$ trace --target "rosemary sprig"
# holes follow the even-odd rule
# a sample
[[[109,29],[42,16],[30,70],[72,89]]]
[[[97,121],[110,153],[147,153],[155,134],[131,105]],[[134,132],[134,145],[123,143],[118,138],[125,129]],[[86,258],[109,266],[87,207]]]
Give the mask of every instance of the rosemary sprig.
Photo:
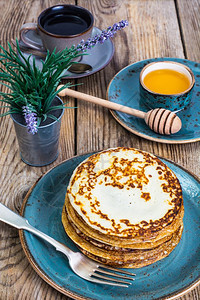
[[[16,39],[18,55],[8,42],[8,50],[5,50],[1,45],[0,62],[1,66],[0,71],[0,83],[7,86],[11,90],[7,93],[0,92],[1,97],[0,101],[9,104],[9,109],[8,114],[11,114],[16,111],[24,115],[24,111],[23,107],[27,106],[31,107],[32,111],[42,120],[47,118],[46,114],[51,112],[54,108],[52,102],[57,93],[56,89],[65,70],[70,67],[74,58],[83,55],[73,47],[69,49],[66,49],[60,52],[47,53],[45,61],[42,61],[42,66],[41,71],[36,65],[34,57],[33,60],[33,64],[30,63],[31,55],[26,58],[21,51],[17,40]],[[64,87],[70,87],[71,83],[67,83]],[[62,108],[66,106],[64,105],[59,107]]]
[[[40,70],[36,65],[34,56],[31,64],[32,55],[29,55],[27,59],[21,51],[19,45],[18,40],[16,40],[17,48],[17,54],[8,42],[8,51],[1,46],[0,47],[0,84],[1,84],[9,88],[9,93],[0,92],[0,101],[6,104],[0,107],[8,107],[8,111],[0,115],[1,116],[14,113],[18,113],[24,116],[27,126],[29,132],[36,133],[41,121],[47,120],[47,117],[55,119],[52,113],[53,110],[61,108],[67,108],[66,104],[58,106],[53,106],[52,103],[55,97],[62,89],[72,87],[71,83],[66,83],[58,92],[56,89],[65,72],[71,65],[74,59],[85,54],[85,51],[93,47],[98,43],[102,43],[113,36],[117,31],[122,29],[128,25],[128,22],[123,20],[109,27],[98,35],[91,39],[88,39],[86,42],[82,41],[78,46],[64,49],[63,51],[50,53],[47,50],[47,55],[44,61],[42,61],[42,67]]]

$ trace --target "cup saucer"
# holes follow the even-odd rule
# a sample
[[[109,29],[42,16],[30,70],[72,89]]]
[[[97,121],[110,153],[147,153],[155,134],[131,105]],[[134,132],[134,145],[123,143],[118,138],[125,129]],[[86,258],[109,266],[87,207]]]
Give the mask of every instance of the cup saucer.
[[[200,85],[200,64],[186,59],[172,58],[154,58],[137,62],[126,67],[117,73],[111,81],[107,90],[107,96],[108,100],[124,105],[129,106],[132,108],[147,112],[149,110],[141,101],[139,85],[139,79],[140,73],[144,66],[155,61],[175,61],[184,64],[190,68],[194,74],[196,82],[194,86],[190,104],[182,110],[176,112],[177,116],[182,120],[182,127],[180,131],[172,135],[161,135],[151,130],[142,119],[117,111],[111,111],[114,118],[124,127],[131,132],[139,136],[156,142],[172,144],[182,144],[200,141],[200,109],[199,105]]]
[[[87,73],[76,74],[68,71],[64,74],[64,79],[70,79],[86,77],[95,73],[107,66],[107,65],[111,60],[114,54],[114,47],[113,42],[109,39],[102,44],[98,44],[93,48],[89,50],[87,50],[87,55],[84,55],[81,60],[81,63],[85,63],[90,65],[92,66],[92,70],[87,72]],[[25,33],[29,38],[42,45],[42,42],[40,36],[35,33],[34,31],[29,30]],[[32,55],[31,60],[30,58],[30,63],[32,63],[33,57],[35,58],[36,66],[39,68],[43,67],[42,66],[42,62],[40,57]],[[100,29],[96,27],[94,27],[92,31],[92,37],[93,37],[97,34],[101,33]],[[31,55],[22,51],[23,54],[25,58],[29,58],[27,57]],[[20,39],[19,44],[22,46],[27,46]]]

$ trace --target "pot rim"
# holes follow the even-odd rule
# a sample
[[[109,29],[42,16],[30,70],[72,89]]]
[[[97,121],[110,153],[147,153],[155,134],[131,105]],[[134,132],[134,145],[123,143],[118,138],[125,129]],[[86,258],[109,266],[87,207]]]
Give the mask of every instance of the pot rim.
[[[46,128],[50,126],[51,126],[57,122],[59,122],[61,119],[64,113],[64,109],[66,108],[59,108],[61,109],[57,109],[61,111],[61,113],[59,117],[58,116],[57,120],[53,120],[52,118],[52,122],[48,123],[50,124],[39,126],[38,129],[42,128],[40,129]],[[25,128],[28,126],[23,124],[22,124],[14,118],[14,116],[11,112],[10,116],[13,121],[14,122],[19,125]],[[62,105],[63,103],[63,101],[56,95],[54,99],[57,98],[61,103]],[[14,114],[18,115],[20,114],[16,113]]]

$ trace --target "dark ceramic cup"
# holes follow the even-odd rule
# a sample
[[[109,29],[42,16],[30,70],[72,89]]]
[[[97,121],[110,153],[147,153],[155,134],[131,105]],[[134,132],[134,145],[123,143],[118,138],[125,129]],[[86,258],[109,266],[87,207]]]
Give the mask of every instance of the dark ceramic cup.
[[[80,40],[87,40],[91,35],[92,30],[94,21],[92,14],[87,10],[85,8],[74,5],[57,5],[46,9],[40,14],[38,18],[37,23],[27,23],[22,26],[20,30],[20,37],[21,39],[27,47],[41,51],[45,51],[48,49],[51,53],[56,47],[56,51],[61,51],[66,48],[70,48],[72,45],[76,45],[82,41]],[[31,39],[30,35],[26,33],[30,30],[35,31],[41,38],[43,45],[38,44],[36,40]]]
[[[188,67],[183,64],[171,61],[164,61],[160,62],[154,62],[147,65],[143,68],[140,74],[140,98],[141,103],[146,105],[150,109],[159,108],[163,108],[168,109],[171,111],[179,111],[185,108],[190,102],[193,88],[195,80],[193,73]],[[171,94],[158,93],[150,90],[144,83],[144,79],[146,75],[153,71],[157,70],[161,70],[164,69],[168,69],[176,71],[184,75],[188,78],[189,82],[189,87],[181,93]]]

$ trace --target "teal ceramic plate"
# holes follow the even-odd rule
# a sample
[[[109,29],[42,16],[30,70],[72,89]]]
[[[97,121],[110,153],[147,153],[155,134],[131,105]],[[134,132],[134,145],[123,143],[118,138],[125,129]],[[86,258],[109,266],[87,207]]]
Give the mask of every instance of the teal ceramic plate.
[[[114,47],[113,43],[111,39],[109,39],[102,44],[98,44],[93,48],[87,51],[88,55],[84,55],[81,60],[82,63],[84,63],[88,64],[92,66],[92,70],[84,73],[78,74],[77,74],[67,71],[64,73],[66,79],[80,78],[88,76],[93,74],[99,71],[105,67],[107,66],[107,65],[111,60],[114,54]],[[42,45],[42,42],[40,36],[33,31],[29,29],[26,33],[27,37],[41,45]],[[36,66],[39,68],[43,67],[42,66],[41,58],[38,57],[33,55],[34,58],[35,56]],[[92,31],[92,37],[93,37],[101,32],[100,28],[94,27]],[[30,54],[28,54],[22,51],[24,55],[27,59]],[[22,46],[26,46],[23,42],[24,41],[19,41]],[[30,61],[32,64],[32,59]]]
[[[113,300],[125,300],[129,299],[140,300],[147,300],[167,298],[172,299],[177,295],[182,295],[197,285],[200,281],[200,261],[199,259],[200,247],[200,182],[185,170],[171,162],[162,159],[175,173],[179,179],[183,189],[184,204],[185,208],[184,225],[184,231],[180,242],[173,252],[166,258],[149,266],[129,271],[136,273],[136,278],[132,285],[128,288],[114,287],[92,283],[82,279],[72,272],[68,264],[68,260],[60,253],[56,251],[53,247],[37,237],[27,232],[20,231],[21,243],[30,262],[38,274],[52,286],[64,294],[76,299]],[[28,194],[24,202],[22,210],[22,215],[28,219],[32,225],[61,242],[67,245],[72,249],[78,251],[74,244],[66,235],[61,222],[61,213],[64,202],[66,190],[70,177],[75,167],[92,153],[75,157],[63,162],[51,170],[38,181]]]
[[[161,135],[154,132],[145,124],[144,120],[129,115],[121,112],[112,111],[114,118],[124,127],[133,133],[146,139],[164,143],[176,144],[200,141],[200,64],[185,59],[171,58],[156,58],[142,61],[133,64],[126,67],[116,74],[110,83],[107,92],[107,98],[111,101],[147,112],[149,109],[145,105],[141,104],[139,90],[139,76],[142,69],[146,64],[156,61],[169,60],[182,63],[189,67],[193,71],[195,78],[195,84],[190,105],[181,111],[177,112],[177,115],[182,119],[182,128],[178,133],[168,136]]]

